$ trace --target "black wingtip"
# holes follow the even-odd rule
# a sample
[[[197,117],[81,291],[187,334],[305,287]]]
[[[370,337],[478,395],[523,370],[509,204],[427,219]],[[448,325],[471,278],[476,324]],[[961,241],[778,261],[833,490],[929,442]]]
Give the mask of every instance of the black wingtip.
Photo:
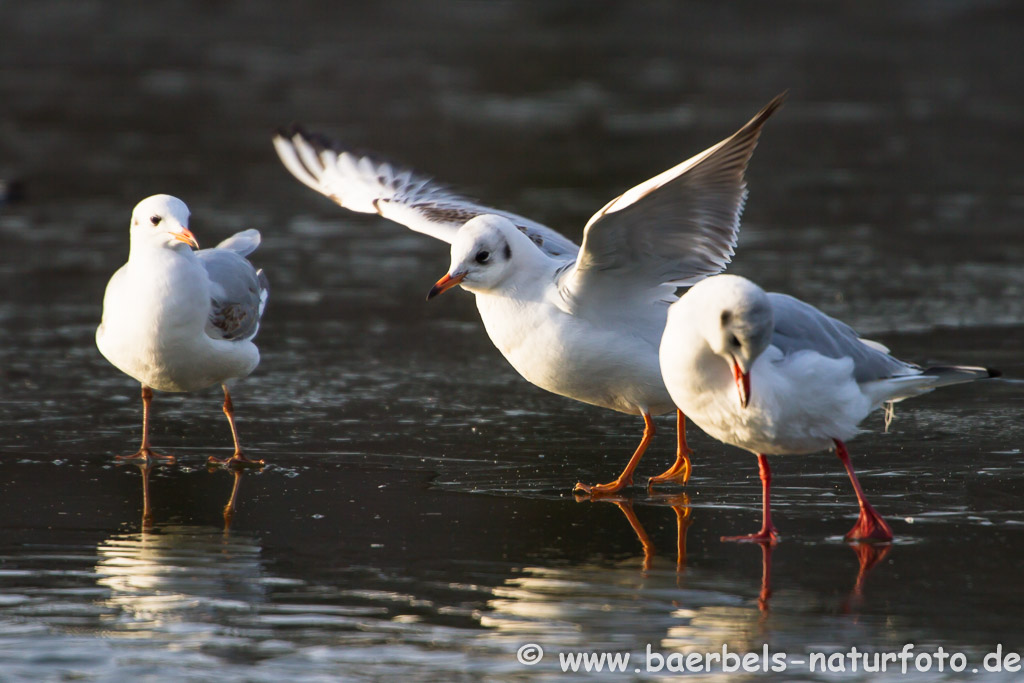
[[[788,98],[789,91],[788,89],[777,95],[754,117],[754,121],[758,123],[762,122],[774,114],[779,109],[780,109]]]
[[[310,140],[319,136],[315,134],[311,134],[303,124],[293,122],[289,124],[276,127],[274,132],[275,136],[283,138],[287,140],[297,136]]]
[[[1001,370],[993,368],[984,368],[988,373],[988,378],[997,378],[1002,376],[1003,374]]]

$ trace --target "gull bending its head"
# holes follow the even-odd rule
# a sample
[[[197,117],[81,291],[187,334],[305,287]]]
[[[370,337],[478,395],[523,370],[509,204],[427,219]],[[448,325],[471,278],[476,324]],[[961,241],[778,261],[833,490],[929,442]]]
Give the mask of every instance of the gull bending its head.
[[[723,274],[702,281],[689,290],[670,309],[659,353],[664,380],[675,404],[711,437],[757,454],[763,492],[763,524],[758,533],[725,539],[775,542],[778,536],[770,515],[770,474],[767,455],[806,454],[834,447],[849,476],[861,509],[856,525],[845,535],[848,540],[891,541],[893,532],[867,500],[852,468],[844,442],[859,433],[858,424],[872,411],[887,403],[923,394],[938,387],[999,375],[998,371],[980,367],[942,366],[924,369],[893,357],[883,345],[862,338],[849,326],[792,297],[765,291],[745,278]]]

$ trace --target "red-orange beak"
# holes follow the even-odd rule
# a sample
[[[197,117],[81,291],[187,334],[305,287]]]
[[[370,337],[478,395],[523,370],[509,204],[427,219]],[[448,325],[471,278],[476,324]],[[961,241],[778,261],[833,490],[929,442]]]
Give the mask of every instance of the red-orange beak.
[[[434,284],[427,296],[428,301],[438,295],[460,284],[467,274],[463,273],[453,277],[449,274],[445,275]]]
[[[188,228],[183,228],[179,231],[169,233],[177,240],[189,245],[193,248],[198,249],[199,245],[193,233]]]
[[[733,367],[732,367],[734,378],[738,392],[741,407],[745,409],[748,405],[750,397],[750,380],[749,373],[744,373],[741,368],[738,362],[733,357]]]

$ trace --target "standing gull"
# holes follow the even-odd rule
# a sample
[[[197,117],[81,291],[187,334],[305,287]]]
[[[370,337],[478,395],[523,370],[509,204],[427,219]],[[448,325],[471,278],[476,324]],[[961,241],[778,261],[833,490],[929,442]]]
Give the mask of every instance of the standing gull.
[[[248,376],[259,364],[259,352],[252,339],[256,336],[268,295],[268,282],[262,270],[256,270],[245,257],[260,245],[260,233],[253,229],[240,232],[211,249],[192,251],[199,246],[188,226],[189,210],[181,200],[168,195],[155,195],[140,202],[133,211],[130,229],[130,249],[128,261],[111,277],[105,293],[102,321],[95,334],[99,351],[116,367],[142,384],[143,434],[139,452],[118,459],[148,461],[153,458],[174,459],[152,451],[148,437],[152,389],[173,392],[195,391],[221,382],[224,392],[223,409],[231,428],[235,451],[229,459],[210,458],[211,462],[235,464],[262,464],[263,460],[252,460],[244,455],[238,439],[228,381]]]
[[[852,468],[844,442],[860,432],[857,425],[872,411],[887,403],[923,394],[939,387],[998,375],[997,371],[979,367],[942,366],[925,369],[892,357],[883,345],[859,337],[853,329],[794,297],[766,292],[747,279],[731,275],[721,275],[699,282],[671,307],[659,353],[665,382],[676,405],[710,436],[757,454],[763,495],[763,523],[759,533],[722,539],[774,543],[779,538],[770,515],[770,473],[766,455],[805,454],[834,447],[852,483],[861,510],[856,525],[844,536],[848,540],[892,541],[892,530],[868,502]]]
[[[765,122],[784,100],[780,95],[733,135],[696,156],[631,189],[602,207],[585,225],[582,248],[550,228],[518,215],[478,205],[412,172],[354,155],[324,138],[297,129],[279,132],[273,142],[284,165],[297,179],[349,210],[376,214],[451,244],[451,264],[447,274],[434,285],[428,299],[458,284],[474,294],[485,329],[498,350],[525,379],[545,390],[591,404],[643,417],[645,425],[642,441],[617,480],[592,486],[577,482],[576,490],[596,494],[613,494],[632,484],[633,474],[655,431],[651,415],[675,410],[659,370],[657,351],[669,305],[676,300],[676,288],[691,285],[724,269],[734,252],[746,190],[744,173]],[[689,479],[690,465],[682,412],[677,414],[678,444],[676,463],[650,482]]]

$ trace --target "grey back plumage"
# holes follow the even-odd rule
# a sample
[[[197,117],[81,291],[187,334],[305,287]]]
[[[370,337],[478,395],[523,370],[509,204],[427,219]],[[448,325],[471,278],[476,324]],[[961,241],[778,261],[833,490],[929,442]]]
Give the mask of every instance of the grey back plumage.
[[[212,338],[233,341],[251,340],[257,333],[269,292],[269,283],[262,270],[257,270],[245,257],[259,246],[261,238],[257,230],[250,229],[236,234],[221,243],[217,247],[197,251],[196,255],[205,267],[211,283],[211,306],[205,333]]]
[[[860,383],[904,375],[916,375],[920,373],[919,367],[893,357],[878,343],[862,339],[855,330],[845,323],[830,317],[808,304],[785,294],[768,293],[774,315],[774,333],[771,342],[787,356],[802,350],[811,350],[830,358],[852,357],[854,364],[854,379]]]

